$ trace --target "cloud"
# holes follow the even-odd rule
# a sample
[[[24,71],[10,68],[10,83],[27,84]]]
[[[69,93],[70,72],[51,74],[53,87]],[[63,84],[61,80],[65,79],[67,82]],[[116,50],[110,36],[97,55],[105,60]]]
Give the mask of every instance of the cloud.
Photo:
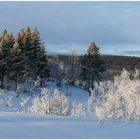
[[[140,21],[140,2],[79,2],[53,2],[47,1],[49,2],[0,2],[0,20],[1,18],[0,27],[0,31],[6,28],[10,31],[15,32],[15,33],[22,28],[26,26],[31,26],[29,27],[37,26],[40,32],[42,40],[49,46],[55,46],[57,52],[62,52],[66,53],[70,45],[74,44],[79,47],[79,51],[83,52],[90,41],[94,41],[100,46],[104,46],[108,45],[112,53],[112,46],[116,46],[120,44],[135,44],[133,45],[140,44],[140,27],[139,29]],[[125,45],[120,45],[119,49],[121,49]],[[106,52],[106,49],[103,49],[104,53]]]

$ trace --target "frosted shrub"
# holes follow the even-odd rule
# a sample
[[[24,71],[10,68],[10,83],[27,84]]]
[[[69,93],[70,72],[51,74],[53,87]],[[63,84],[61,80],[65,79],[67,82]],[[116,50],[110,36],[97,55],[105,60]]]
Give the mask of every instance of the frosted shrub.
[[[134,79],[139,80],[140,73],[138,69],[135,68]]]
[[[40,114],[44,114],[44,112],[41,101],[39,97],[37,97],[33,99],[32,105],[30,109],[31,112],[34,113]]]
[[[52,114],[57,114],[66,115],[68,110],[68,103],[67,98],[63,95],[62,95],[58,89],[54,89],[54,92],[52,100],[52,112],[51,110]]]
[[[34,83],[34,86],[35,88],[40,86],[41,78],[38,76]]]
[[[86,111],[85,107],[82,103],[78,102],[74,102],[72,103],[71,116],[80,117],[85,117],[86,115]]]
[[[95,108],[96,104],[96,96],[94,91],[92,89],[91,91],[91,95],[88,100],[88,112],[91,117],[94,113]]]
[[[98,89],[99,96],[104,96],[106,93],[108,87],[107,86],[107,82],[100,82],[99,86],[97,87]]]
[[[133,79],[135,80],[130,80],[130,76],[128,77],[129,74],[128,73],[126,77],[126,72],[125,72],[126,70],[122,72],[121,77],[120,82],[120,86],[119,91],[120,89],[120,95],[123,100],[123,104],[124,116],[127,120],[134,120],[140,118],[140,115],[138,115],[139,110],[136,108],[139,108],[140,106],[138,99],[140,99],[140,91],[139,89],[140,81]],[[125,75],[125,79],[124,76],[122,76],[123,75]],[[136,78],[138,76],[134,77]],[[138,74],[135,74],[135,76],[136,75]],[[137,73],[137,71],[135,72]]]
[[[22,98],[20,104],[22,108],[23,108],[25,112],[27,111],[28,103],[28,102],[30,98],[31,97],[26,97],[28,98]]]
[[[68,103],[67,98],[63,95],[62,95],[58,89],[51,90],[46,88],[43,88],[41,91],[41,97],[36,97],[33,101],[31,109],[30,109],[32,113],[48,114],[53,114],[66,115],[68,111]]]
[[[106,100],[97,106],[96,107],[96,115],[99,120],[108,119],[106,120],[111,119],[119,119],[123,117],[123,110],[121,108],[120,98],[110,91],[110,93],[106,98]]]
[[[7,96],[5,100],[6,104],[7,107],[11,108],[12,106],[12,96]]]
[[[120,76],[116,77],[114,77],[114,82],[113,80],[112,85],[109,89],[107,93],[104,97],[104,99],[100,104],[96,104],[96,109],[95,113],[98,119],[118,119],[135,120],[140,120],[140,90],[139,86],[140,84],[140,80],[138,80],[139,74],[138,70],[136,70],[134,75],[135,75],[133,80],[130,79],[130,73],[124,69],[123,70]]]

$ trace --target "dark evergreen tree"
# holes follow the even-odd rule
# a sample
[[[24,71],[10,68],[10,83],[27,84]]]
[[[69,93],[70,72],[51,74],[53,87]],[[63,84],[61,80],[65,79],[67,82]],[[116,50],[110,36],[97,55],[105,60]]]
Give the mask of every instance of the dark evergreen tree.
[[[26,77],[30,77],[34,79],[35,80],[37,78],[38,74],[38,68],[37,68],[39,64],[40,58],[41,56],[42,58],[43,53],[45,53],[46,53],[44,49],[43,44],[41,41],[39,33],[36,27],[32,30],[29,29],[31,28],[25,28],[21,30],[17,37],[17,41],[21,47],[21,51],[24,56],[24,62]],[[46,54],[45,54],[44,54],[45,57]],[[47,60],[47,57],[46,58]]]
[[[0,75],[1,79],[1,88],[4,88],[4,80],[5,76],[9,74],[10,73],[11,63],[10,65],[11,54],[11,50],[13,45],[15,41],[12,33],[8,33],[7,30],[3,30],[5,31],[3,32],[1,37],[0,38],[0,45],[1,49],[0,56],[1,60],[0,58],[0,67],[1,77]]]
[[[28,28],[25,28],[21,30],[20,31],[17,36],[17,39],[16,40],[19,45],[21,49],[21,52],[24,57],[24,63],[23,61],[24,65],[24,74],[25,72],[24,77],[26,81],[27,79],[32,77],[32,73],[33,69],[31,65],[32,65],[33,62],[31,61],[33,46],[31,44],[31,32],[30,28],[26,27]]]
[[[25,75],[24,66],[24,57],[22,53],[21,54],[21,49],[19,44],[17,43],[19,42],[15,42],[11,51],[11,56],[12,56],[10,61],[12,66],[9,74],[9,78],[10,80],[15,82],[15,89],[16,93],[18,89],[18,83],[22,80],[24,73]]]
[[[48,66],[48,62],[46,52],[44,47],[43,45],[40,49],[38,60],[37,67],[37,73],[36,74],[40,77],[41,81],[40,86],[43,86],[43,78],[45,80],[46,79],[50,76]]]
[[[34,80],[35,79],[38,77],[38,67],[37,69],[38,66],[39,56],[43,42],[42,44],[39,33],[37,29],[37,27],[35,27],[31,32],[31,47],[29,59],[30,61],[30,66],[32,69],[31,74]]]
[[[15,82],[16,86],[16,89],[14,90],[17,90],[17,86],[19,81],[22,80],[26,80],[27,82],[29,78],[31,78],[35,81],[37,77],[40,77],[42,80],[47,78],[48,76],[49,78],[49,73],[47,57],[45,50],[45,48],[40,38],[39,32],[38,32],[37,28],[35,28],[32,30],[29,29],[31,28],[25,28],[21,30],[20,31],[16,38],[16,42],[15,40],[12,33],[8,33],[7,30],[4,30],[4,31],[0,37],[0,72],[1,88],[5,87],[4,86],[4,80],[5,78],[9,80],[9,79]],[[11,66],[12,63],[12,68]]]
[[[82,80],[86,82],[87,90],[89,90],[89,88],[94,89],[94,81],[98,82],[102,80],[103,76],[103,72],[105,71],[104,63],[101,56],[99,52],[99,48],[96,46],[94,42],[92,42],[89,46],[88,51],[87,49],[87,54],[84,55],[82,60],[81,63],[81,76]]]

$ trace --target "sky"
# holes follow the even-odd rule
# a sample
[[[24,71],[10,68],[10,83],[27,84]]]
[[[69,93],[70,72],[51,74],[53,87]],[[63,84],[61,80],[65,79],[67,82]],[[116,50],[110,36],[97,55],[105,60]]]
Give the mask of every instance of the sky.
[[[32,2],[27,1],[23,2],[4,2],[0,1],[0,33],[5,29],[15,34],[21,29],[25,27],[37,27],[40,33],[41,38],[45,44],[47,52],[51,54],[59,54],[57,53],[65,54],[69,54],[71,48],[76,48],[78,54],[82,54],[86,53],[86,51],[91,41],[95,42],[98,47],[99,47],[102,54],[108,54],[136,56],[140,56],[140,1],[134,2],[133,1],[125,2],[120,1],[116,2],[113,1],[111,2],[92,1],[88,2],[72,2],[64,1],[66,2],[44,1]]]

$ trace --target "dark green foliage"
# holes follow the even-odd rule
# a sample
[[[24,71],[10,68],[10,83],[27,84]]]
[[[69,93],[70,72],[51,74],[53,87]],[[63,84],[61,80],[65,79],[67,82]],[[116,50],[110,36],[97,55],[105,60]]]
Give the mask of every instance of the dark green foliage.
[[[4,87],[4,79],[12,81],[14,81],[16,84],[22,80],[23,81],[27,80],[29,78],[36,80],[37,77],[40,77],[41,79],[45,79],[49,77],[49,74],[47,56],[45,50],[45,48],[42,43],[37,28],[35,28],[32,30],[29,28],[24,28],[18,33],[16,38],[14,38],[12,33],[8,33],[7,30],[4,30],[4,31],[0,37],[0,72],[1,88]]]
[[[37,67],[36,71],[36,75],[40,77],[41,79],[41,83],[40,83],[42,87],[42,80],[47,78],[51,75],[49,75],[48,63],[47,56],[45,50],[46,49],[42,46],[40,49],[38,56],[37,66],[36,69]]]
[[[8,78],[12,81],[14,81],[16,86],[15,91],[16,91],[18,86],[17,85],[20,80],[20,78],[21,80],[24,74],[25,74],[24,67],[24,57],[22,53],[21,54],[21,49],[18,43],[16,42],[13,46],[13,47],[11,51],[11,58],[10,63],[11,61],[11,67],[10,71],[8,75]]]
[[[99,48],[96,47],[98,46],[94,45],[96,44],[92,42],[89,47],[87,51],[87,54],[85,54],[81,62],[81,77],[82,81],[86,81],[87,87],[87,89],[91,88],[92,90],[94,87],[94,81],[98,82],[102,80],[103,76],[103,72],[105,71],[104,63],[99,53]]]
[[[11,50],[14,43],[14,38],[12,33],[8,33],[7,30],[3,30],[5,31],[3,32],[1,37],[0,38],[0,72],[1,84],[1,88],[4,88],[4,83],[3,85],[4,79],[4,78],[7,74],[11,73],[10,72],[11,63],[10,65],[11,54]]]

